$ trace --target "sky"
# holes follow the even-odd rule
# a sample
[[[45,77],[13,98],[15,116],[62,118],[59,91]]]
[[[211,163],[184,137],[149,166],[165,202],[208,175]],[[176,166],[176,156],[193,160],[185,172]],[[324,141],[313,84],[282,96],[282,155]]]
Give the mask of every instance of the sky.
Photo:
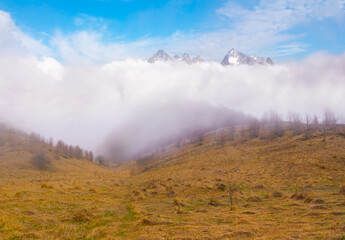
[[[250,0],[246,1],[232,0],[153,0],[149,1],[135,0],[97,0],[71,1],[61,0],[57,1],[29,0],[2,0],[0,3],[1,15],[7,14],[15,29],[33,46],[28,46],[36,55],[49,56],[66,63],[85,62],[102,63],[130,58],[137,58],[148,59],[157,49],[163,49],[172,55],[187,52],[193,55],[199,55],[206,60],[220,62],[224,56],[231,48],[235,48],[242,52],[272,58],[277,62],[285,62],[304,58],[313,53],[322,51],[337,55],[345,51],[345,0],[339,0]]]

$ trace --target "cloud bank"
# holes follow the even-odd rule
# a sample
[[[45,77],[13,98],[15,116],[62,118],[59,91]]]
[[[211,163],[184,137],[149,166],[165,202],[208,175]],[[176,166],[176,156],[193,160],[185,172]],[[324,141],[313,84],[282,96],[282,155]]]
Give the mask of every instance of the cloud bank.
[[[283,114],[289,111],[321,114],[327,107],[340,114],[345,114],[342,104],[345,100],[345,55],[333,56],[320,54],[311,56],[302,62],[286,65],[224,67],[217,63],[203,63],[190,66],[185,64],[172,65],[164,63],[150,64],[142,60],[134,60],[118,61],[103,65],[73,65],[63,66],[54,59],[16,56],[0,56],[0,107],[1,119],[33,131],[58,138],[93,149],[100,144],[110,131],[126,122],[131,121],[134,112],[150,109],[158,103],[171,104],[177,102],[200,102],[215,106],[220,106],[258,116],[264,112],[274,109]],[[196,122],[199,116],[195,116]]]

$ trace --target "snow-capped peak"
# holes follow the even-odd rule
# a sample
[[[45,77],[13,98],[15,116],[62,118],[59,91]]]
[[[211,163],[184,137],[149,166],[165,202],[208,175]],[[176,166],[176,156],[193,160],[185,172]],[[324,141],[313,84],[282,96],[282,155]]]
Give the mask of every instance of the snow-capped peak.
[[[166,61],[177,62],[186,62],[187,64],[191,64],[201,62],[203,62],[203,60],[200,56],[196,56],[196,57],[192,59],[188,53],[185,53],[180,56],[179,55],[175,55],[174,57],[169,56],[164,50],[158,50],[149,60],[148,58],[148,62],[153,63],[157,61],[161,61],[168,62]]]
[[[221,63],[224,66],[228,65],[232,65],[236,66],[244,64],[247,65],[251,65],[258,64],[262,65],[267,64],[273,65],[275,63],[269,58],[265,59],[265,58],[254,56],[249,56],[244,54],[233,48],[226,54],[226,55]]]
[[[164,50],[158,50],[149,60],[148,58],[148,62],[153,63],[157,61],[172,61],[173,59],[172,57],[167,54]]]

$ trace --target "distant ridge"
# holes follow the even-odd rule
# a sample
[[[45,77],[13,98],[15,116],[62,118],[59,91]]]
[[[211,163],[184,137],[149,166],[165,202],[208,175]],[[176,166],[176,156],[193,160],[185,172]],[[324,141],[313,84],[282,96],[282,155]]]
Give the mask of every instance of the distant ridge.
[[[220,64],[224,66],[255,65],[257,64],[262,65],[273,65],[275,64],[270,57],[266,58],[251,55],[247,55],[233,48],[232,48],[224,57]],[[199,56],[192,58],[190,56],[187,52],[181,55],[177,55],[171,56],[163,50],[159,50],[154,54],[147,60],[149,63],[162,62],[184,62],[190,65],[196,63],[204,62],[204,60]]]
[[[158,61],[167,62],[185,62],[188,64],[192,64],[201,62],[205,62],[204,61],[200,56],[197,56],[193,58],[191,58],[189,54],[185,53],[183,55],[179,56],[180,55],[174,55],[176,56],[172,57],[163,50],[158,50],[152,57],[148,59],[149,64],[150,63],[153,63]]]

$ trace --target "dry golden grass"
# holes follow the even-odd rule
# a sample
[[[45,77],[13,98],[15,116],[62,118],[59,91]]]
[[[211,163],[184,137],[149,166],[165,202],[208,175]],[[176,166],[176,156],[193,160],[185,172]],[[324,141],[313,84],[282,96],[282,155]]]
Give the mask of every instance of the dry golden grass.
[[[38,171],[29,164],[30,154],[23,152],[11,152],[2,147],[0,154],[0,239],[345,239],[345,194],[342,188],[345,184],[345,138],[336,134],[329,135],[324,143],[323,137],[316,132],[311,139],[304,141],[301,136],[285,136],[279,139],[266,140],[226,141],[223,146],[214,144],[214,136],[208,136],[202,146],[190,143],[178,149],[169,149],[162,153],[157,153],[148,162],[137,165],[135,161],[122,164],[114,168],[104,168],[86,160],[68,159],[53,160],[50,170]],[[231,207],[228,190],[230,186],[234,204]]]

